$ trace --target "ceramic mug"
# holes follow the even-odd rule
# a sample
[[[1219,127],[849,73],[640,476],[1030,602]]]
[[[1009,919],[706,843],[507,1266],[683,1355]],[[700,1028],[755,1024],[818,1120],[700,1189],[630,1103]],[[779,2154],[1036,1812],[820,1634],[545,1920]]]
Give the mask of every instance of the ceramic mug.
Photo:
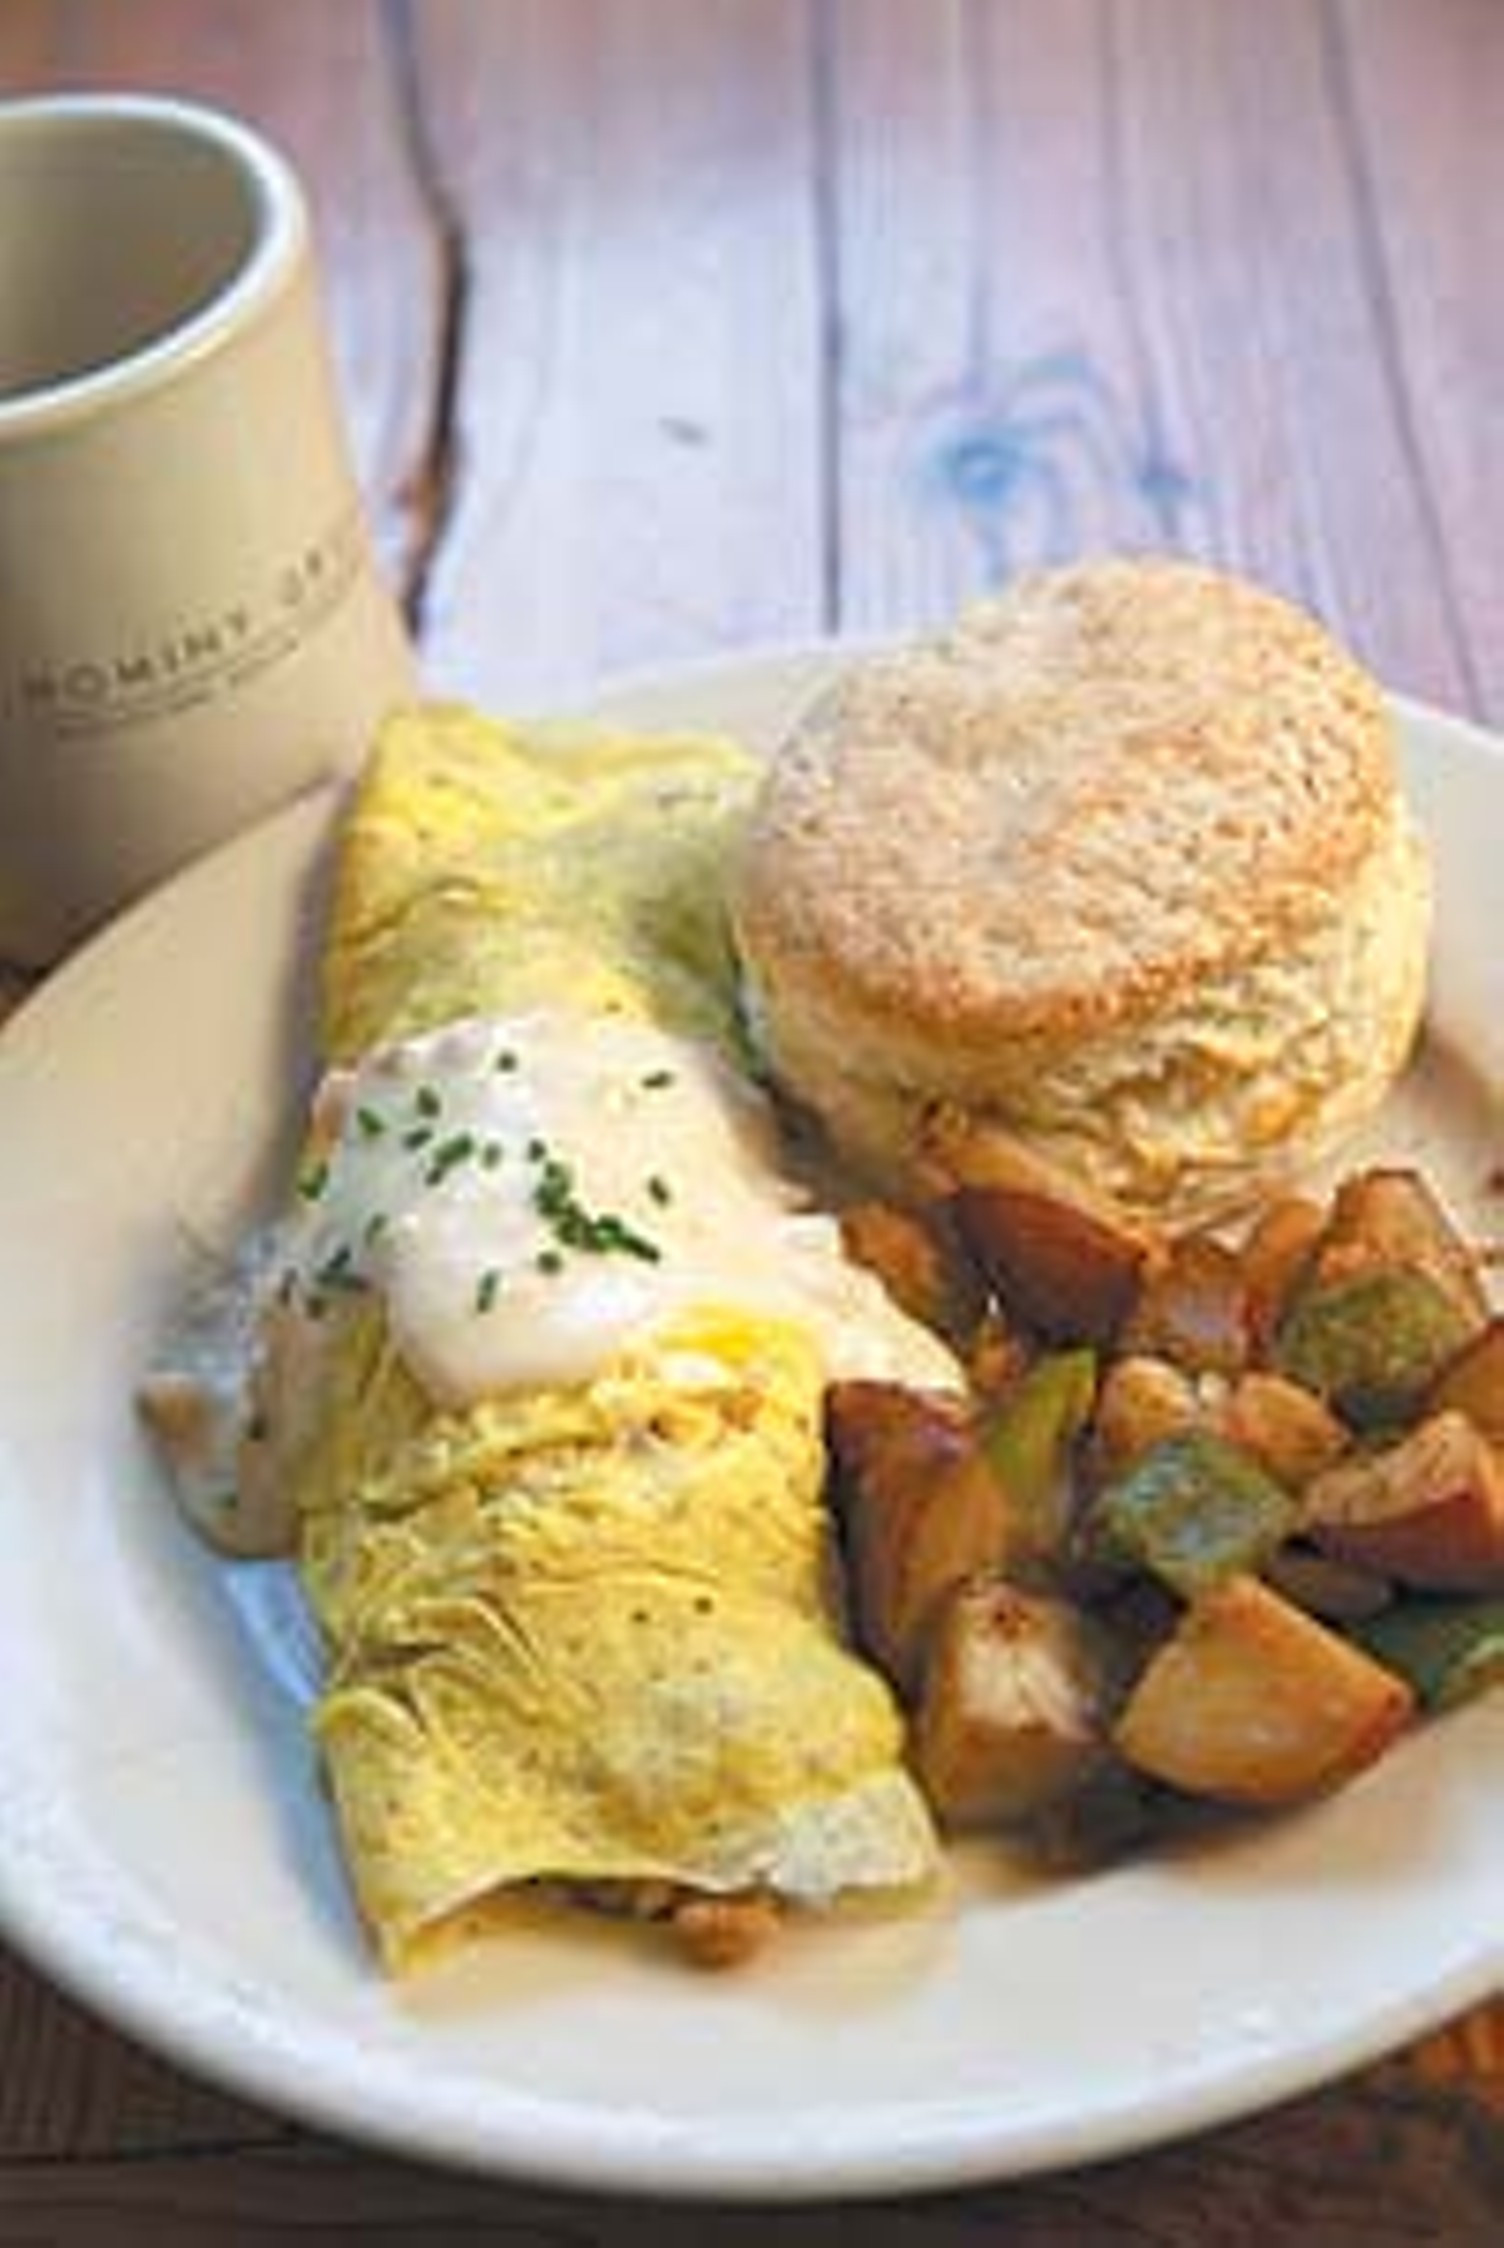
[[[169,870],[316,780],[360,759],[383,712],[416,692],[411,652],[397,611],[379,579],[341,425],[318,304],[305,202],[287,161],[243,124],[210,110],[153,97],[68,96],[0,104],[0,957],[40,964]]]

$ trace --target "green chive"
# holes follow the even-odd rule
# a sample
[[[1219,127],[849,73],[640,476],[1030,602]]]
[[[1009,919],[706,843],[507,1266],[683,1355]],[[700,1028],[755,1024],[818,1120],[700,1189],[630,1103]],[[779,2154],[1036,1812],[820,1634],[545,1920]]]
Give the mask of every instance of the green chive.
[[[427,1185],[439,1185],[452,1170],[471,1158],[475,1151],[475,1142],[472,1134],[467,1132],[454,1135],[439,1144],[432,1156],[425,1175]]]
[[[356,1111],[358,1124],[363,1135],[368,1139],[374,1139],[382,1136],[386,1129],[385,1120],[378,1112],[366,1106],[362,1106]]]
[[[665,1089],[674,1082],[674,1072],[666,1068],[659,1068],[645,1075],[640,1081],[643,1089],[652,1090]]]
[[[434,1137],[433,1127],[425,1125],[413,1128],[403,1136],[402,1145],[404,1149],[411,1151],[421,1150],[429,1145]]]
[[[517,1055],[512,1051],[503,1049],[495,1057],[494,1068],[498,1073],[514,1072],[519,1066]]]
[[[546,1249],[539,1252],[535,1259],[536,1268],[542,1273],[554,1275],[562,1271],[564,1260],[559,1251],[552,1249]]]
[[[672,1191],[667,1181],[661,1175],[650,1175],[646,1182],[646,1190],[652,1200],[661,1206],[667,1206],[673,1200]]]
[[[442,1106],[441,1098],[432,1086],[425,1084],[418,1088],[415,1098],[415,1105],[419,1114],[430,1119],[435,1118],[440,1114]]]
[[[487,1314],[493,1309],[500,1286],[501,1276],[498,1270],[491,1268],[481,1274],[476,1287],[475,1304],[478,1313]]]
[[[301,1198],[314,1202],[323,1194],[328,1184],[330,1167],[326,1160],[312,1166],[298,1180],[297,1191]]]
[[[499,1141],[492,1140],[485,1143],[481,1151],[480,1160],[486,1169],[493,1170],[499,1166],[503,1159],[503,1147]]]

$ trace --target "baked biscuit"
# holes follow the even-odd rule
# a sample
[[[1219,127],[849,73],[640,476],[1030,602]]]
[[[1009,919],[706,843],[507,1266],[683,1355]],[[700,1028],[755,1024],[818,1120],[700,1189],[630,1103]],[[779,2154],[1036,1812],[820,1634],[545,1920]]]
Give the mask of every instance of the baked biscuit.
[[[821,1118],[840,1151],[894,1188],[911,1184],[922,1121],[940,1103],[992,1123],[1137,1208],[1185,1222],[1234,1206],[1325,1151],[1372,1110],[1406,1059],[1422,1007],[1429,915],[1428,866],[1396,785],[1389,716],[1379,688],[1316,622],[1276,596],[1179,560],[1100,561],[1026,577],[936,638],[857,664],[799,725],[767,779],[734,890],[750,1017],[777,1079]]]

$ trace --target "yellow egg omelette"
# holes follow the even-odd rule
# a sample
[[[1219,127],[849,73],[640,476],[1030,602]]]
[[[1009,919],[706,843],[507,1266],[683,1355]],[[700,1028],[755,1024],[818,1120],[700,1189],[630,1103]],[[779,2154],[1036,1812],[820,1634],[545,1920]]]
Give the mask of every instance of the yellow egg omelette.
[[[822,1390],[836,1370],[943,1375],[943,1353],[842,1260],[834,1229],[781,1182],[761,1098],[742,1082],[722,879],[759,774],[755,760],[720,741],[495,724],[438,706],[391,722],[358,789],[343,832],[324,966],[323,1043],[330,1070],[268,1293],[240,1456],[246,1477],[276,1473],[293,1503],[302,1576],[327,1644],[327,1682],[314,1720],[356,1896],[386,1964],[403,1969],[519,1883],[562,1885],[583,1897],[755,1893],[812,1903],[924,1881],[935,1862],[929,1818],[902,1762],[902,1723],[885,1686],[847,1645],[823,1487]]]

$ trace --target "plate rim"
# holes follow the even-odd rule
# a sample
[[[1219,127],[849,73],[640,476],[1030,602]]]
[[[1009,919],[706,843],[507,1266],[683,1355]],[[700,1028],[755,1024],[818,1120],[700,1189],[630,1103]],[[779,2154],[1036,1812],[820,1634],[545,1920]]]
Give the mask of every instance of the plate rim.
[[[862,2110],[870,2142],[788,2148],[767,2118],[732,2123],[715,2136],[701,2124],[670,2124],[628,2112],[607,2118],[577,2102],[537,2100],[504,2132],[488,2118],[484,2146],[449,2114],[393,2115],[355,2077],[290,2084],[284,2059],[269,2045],[227,2040],[222,2010],[185,2011],[177,1992],[162,2002],[148,1973],[121,1961],[74,1913],[54,1909],[27,1883],[25,1851],[0,1855],[0,1932],[39,1972],[100,2018],[228,2093],[383,2151],[427,2159],[476,2174],[672,2200],[714,2198],[769,2204],[932,2191],[1102,2162],[1243,2117],[1363,2066],[1504,1986],[1504,1931],[1485,1952],[1374,2009],[1356,2030],[1343,2027],[1297,2049],[1223,2057],[1169,2102],[1151,2090],[1050,2126],[989,2123],[977,2098],[925,2114],[920,2135],[881,2137],[898,2104]],[[202,858],[125,910],[48,977],[0,1029],[0,1077],[47,1037],[53,1011],[67,1009],[76,984],[93,982],[201,889],[213,892],[227,864],[285,847],[306,827],[308,847],[319,848],[344,790],[336,783],[303,796]],[[602,679],[568,706],[571,715],[607,717],[639,697],[717,689],[740,675],[762,676],[855,658],[897,635],[809,639],[721,652],[689,662],[642,667]],[[1471,720],[1404,695],[1389,697],[1400,720],[1462,736],[1497,762],[1504,787],[1504,738]]]

